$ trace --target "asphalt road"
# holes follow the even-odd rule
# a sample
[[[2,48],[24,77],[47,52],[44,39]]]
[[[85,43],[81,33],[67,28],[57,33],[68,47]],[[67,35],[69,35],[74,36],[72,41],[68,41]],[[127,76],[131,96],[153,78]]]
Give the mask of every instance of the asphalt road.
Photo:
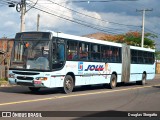
[[[63,119],[67,119],[64,117],[73,117],[78,120],[82,116],[105,116],[113,117],[117,116],[119,117],[123,117],[131,115],[129,111],[134,111],[134,113],[138,113],[144,115],[140,112],[144,112],[151,111],[147,114],[155,115],[154,112],[158,112],[158,117],[160,118],[160,104],[160,74],[155,79],[147,82],[145,86],[137,85],[135,83],[131,83],[123,85],[119,84],[115,89],[111,89],[105,88],[101,85],[94,86],[80,87],[75,88],[74,92],[70,94],[64,94],[59,88],[53,89],[42,89],[37,93],[33,93],[28,90],[28,88],[19,86],[9,87],[0,87],[0,111],[13,111],[25,113],[25,111],[34,112],[38,112],[41,113],[42,117],[46,116],[57,117],[63,116]],[[45,111],[51,111],[49,112],[43,112]],[[37,113],[37,115],[41,115],[39,114]]]

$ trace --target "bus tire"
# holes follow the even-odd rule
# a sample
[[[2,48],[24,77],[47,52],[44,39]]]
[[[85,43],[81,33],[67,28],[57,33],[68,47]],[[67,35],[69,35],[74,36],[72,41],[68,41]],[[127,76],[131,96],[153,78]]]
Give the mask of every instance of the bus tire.
[[[146,83],[146,74],[143,73],[142,76],[142,80],[140,82],[141,85],[145,85]]]
[[[65,93],[67,94],[72,92],[74,87],[74,83],[73,79],[70,75],[66,75],[65,79],[64,80],[63,86],[64,92]]]
[[[139,85],[145,85],[146,81],[146,74],[143,73],[142,76],[142,80],[141,81],[137,81],[135,82]]]
[[[117,83],[117,78],[115,74],[112,74],[110,80],[109,87],[110,89],[114,89],[116,87]]]
[[[29,90],[33,92],[38,92],[40,89],[40,87],[29,87]]]

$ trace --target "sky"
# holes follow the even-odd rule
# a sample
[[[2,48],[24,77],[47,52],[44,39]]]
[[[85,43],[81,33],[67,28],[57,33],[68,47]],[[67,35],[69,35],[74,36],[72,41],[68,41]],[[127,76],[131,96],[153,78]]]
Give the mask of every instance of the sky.
[[[123,34],[129,31],[141,31],[142,21],[142,12],[136,12],[136,10],[148,9],[153,11],[146,11],[145,18],[145,32],[150,32],[155,34],[160,38],[160,11],[159,7],[160,3],[160,0],[129,0],[131,1],[123,0],[65,0],[26,0],[26,9],[27,11],[25,15],[25,31],[36,31],[37,21],[37,14],[40,14],[40,25],[39,27],[40,31],[53,30],[51,31],[60,32],[81,36],[94,33],[101,32],[111,34]],[[16,11],[16,7],[8,7],[8,2],[12,2],[17,5],[22,0],[0,0],[0,21],[1,25],[0,30],[0,37],[14,38],[15,34],[20,31],[20,19],[21,13]],[[155,42],[158,49],[160,46],[160,41],[158,37]]]

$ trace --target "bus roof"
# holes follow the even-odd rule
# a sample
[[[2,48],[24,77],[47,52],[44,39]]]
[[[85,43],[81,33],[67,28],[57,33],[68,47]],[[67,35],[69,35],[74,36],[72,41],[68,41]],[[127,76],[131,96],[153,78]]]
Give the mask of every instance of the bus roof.
[[[58,37],[67,39],[78,40],[86,42],[88,42],[100,44],[110,45],[120,47],[122,47],[122,44],[118,43],[110,42],[102,40],[99,40],[91,38],[84,37],[78,36],[67,34],[62,33],[50,32],[52,33],[54,37]]]
[[[98,39],[84,37],[72,35],[59,32],[56,32],[50,31],[53,35],[54,37],[58,37],[67,39],[78,40],[82,41],[95,43],[109,45],[113,46],[122,47],[122,44],[120,43],[111,42],[102,40],[96,40]],[[144,48],[136,46],[130,46],[130,49],[133,49],[146,51],[155,52],[155,50],[150,48]]]
[[[133,49],[145,51],[155,52],[155,49],[148,48],[144,48],[135,46],[130,46],[130,49]]]

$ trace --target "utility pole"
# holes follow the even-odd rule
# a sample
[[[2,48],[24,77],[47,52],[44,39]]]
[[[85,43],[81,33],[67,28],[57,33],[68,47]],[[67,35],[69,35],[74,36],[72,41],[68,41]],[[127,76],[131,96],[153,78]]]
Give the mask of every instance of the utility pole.
[[[37,18],[37,31],[39,31],[39,25],[40,15],[38,13]]]
[[[26,0],[21,0],[21,2],[16,4],[16,8],[17,12],[21,12],[21,18],[20,16],[21,19],[20,32],[24,32],[25,30],[25,16],[26,12],[27,12],[31,9],[37,4],[38,0],[36,2],[36,3],[27,10],[26,9]],[[9,7],[15,7],[15,3],[11,2],[7,3],[9,4]]]
[[[25,31],[25,20],[26,6],[26,0],[21,0],[21,27],[20,31],[23,32]]]
[[[142,49],[144,45],[144,32],[145,18],[145,12],[148,11],[152,11],[154,9],[144,9],[142,10],[135,10],[138,12],[142,12],[143,13],[142,16],[142,33],[141,44]]]

